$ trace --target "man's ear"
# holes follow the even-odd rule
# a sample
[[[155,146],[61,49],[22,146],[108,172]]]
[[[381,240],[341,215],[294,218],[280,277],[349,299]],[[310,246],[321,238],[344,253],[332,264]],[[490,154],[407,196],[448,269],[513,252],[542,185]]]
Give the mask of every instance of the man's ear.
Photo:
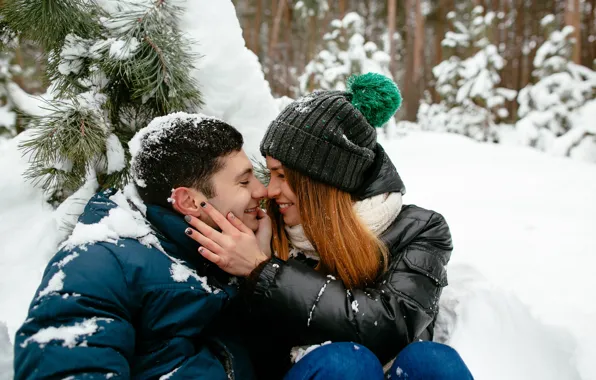
[[[201,214],[200,209],[200,203],[207,200],[205,196],[201,192],[191,188],[184,187],[174,188],[170,196],[172,206],[175,210],[183,215],[191,215],[199,218]]]

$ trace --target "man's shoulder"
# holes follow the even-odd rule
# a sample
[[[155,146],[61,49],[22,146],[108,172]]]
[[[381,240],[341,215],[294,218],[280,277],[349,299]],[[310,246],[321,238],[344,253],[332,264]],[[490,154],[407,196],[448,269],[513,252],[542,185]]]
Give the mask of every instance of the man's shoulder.
[[[136,239],[124,238],[111,243],[103,241],[78,246],[60,249],[50,261],[45,272],[61,269],[69,273],[77,273],[82,276],[105,276],[107,281],[117,275],[124,276],[129,284],[135,279],[141,279],[140,276],[146,280],[157,279],[168,276],[170,260],[166,254],[155,247],[145,245]]]

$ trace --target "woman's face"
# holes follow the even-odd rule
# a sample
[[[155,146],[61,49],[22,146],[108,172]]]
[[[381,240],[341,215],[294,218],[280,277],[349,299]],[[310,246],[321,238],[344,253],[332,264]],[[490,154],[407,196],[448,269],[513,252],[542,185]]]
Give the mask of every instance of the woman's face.
[[[285,179],[285,174],[281,162],[268,155],[266,159],[267,166],[271,173],[270,181],[267,189],[268,193],[268,198],[273,201],[278,205],[279,211],[282,215],[285,224],[289,226],[295,226],[300,224],[300,217],[298,209],[296,205],[296,196]]]

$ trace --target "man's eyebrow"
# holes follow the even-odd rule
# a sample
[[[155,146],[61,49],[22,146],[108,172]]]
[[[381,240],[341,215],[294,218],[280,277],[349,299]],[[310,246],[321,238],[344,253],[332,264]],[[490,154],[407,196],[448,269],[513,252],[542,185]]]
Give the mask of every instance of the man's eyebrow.
[[[249,168],[247,168],[243,171],[237,175],[236,175],[234,180],[236,181],[240,179],[244,176],[253,172],[253,168],[251,167]]]

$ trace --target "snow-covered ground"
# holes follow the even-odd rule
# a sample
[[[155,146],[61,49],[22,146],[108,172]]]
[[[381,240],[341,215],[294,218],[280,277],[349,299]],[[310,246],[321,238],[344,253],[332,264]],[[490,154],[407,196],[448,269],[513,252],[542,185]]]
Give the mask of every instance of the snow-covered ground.
[[[451,225],[455,247],[450,266],[450,286],[445,290],[441,305],[443,309],[437,335],[449,334],[449,343],[458,349],[478,379],[596,379],[596,368],[590,360],[596,357],[596,326],[595,285],[591,277],[596,260],[596,236],[592,233],[596,222],[596,169],[594,165],[563,158],[558,158],[525,148],[480,144],[460,136],[426,132],[411,132],[391,139],[380,138],[399,170],[407,186],[405,201],[440,211]],[[19,174],[25,167],[13,141],[0,145],[0,315],[0,379],[10,378],[11,350],[7,344],[1,321],[5,322],[11,339],[25,317],[28,305],[40,280],[45,263],[54,252],[58,240],[63,236],[54,212],[44,203],[42,194],[23,181]]]
[[[401,174],[408,190],[404,200],[438,210],[446,217],[451,227],[455,246],[449,270],[451,287],[447,287],[441,304],[458,315],[454,318],[443,315],[443,324],[455,321],[449,342],[458,349],[478,379],[577,379],[576,367],[583,379],[596,379],[596,368],[591,360],[596,357],[596,303],[592,301],[596,290],[592,277],[596,263],[596,236],[593,232],[596,222],[596,167],[592,164],[549,156],[526,148],[476,143],[464,137],[435,133],[414,132],[402,137],[396,137],[383,143]]]

